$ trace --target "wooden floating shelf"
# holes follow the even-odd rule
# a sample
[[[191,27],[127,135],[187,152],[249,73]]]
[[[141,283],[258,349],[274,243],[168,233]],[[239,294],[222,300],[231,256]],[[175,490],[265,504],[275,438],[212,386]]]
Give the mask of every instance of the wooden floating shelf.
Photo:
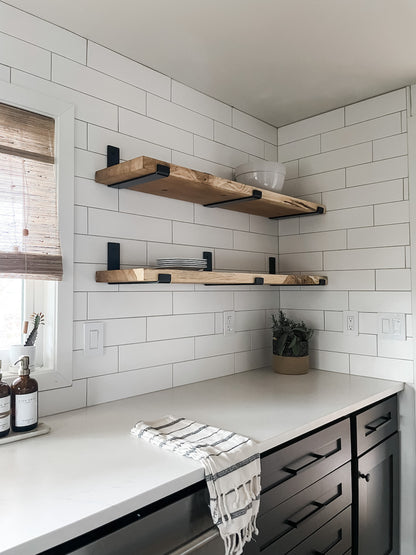
[[[137,191],[199,204],[211,207],[215,206],[235,211],[271,218],[281,218],[300,215],[321,214],[325,212],[325,206],[266,190],[258,190],[251,186],[218,177],[144,156],[140,156],[132,160],[110,166],[96,172],[95,177],[96,182],[109,186],[119,188],[129,188]],[[119,150],[114,147],[108,147],[114,150]]]
[[[213,271],[177,270],[171,269],[149,268],[139,268],[99,271],[96,272],[96,281],[112,284],[123,283],[149,283],[162,282],[176,284],[234,285],[243,285],[247,284],[260,285],[279,285],[283,286],[308,285],[327,285],[327,279],[325,276],[311,275],[293,275],[248,273]]]

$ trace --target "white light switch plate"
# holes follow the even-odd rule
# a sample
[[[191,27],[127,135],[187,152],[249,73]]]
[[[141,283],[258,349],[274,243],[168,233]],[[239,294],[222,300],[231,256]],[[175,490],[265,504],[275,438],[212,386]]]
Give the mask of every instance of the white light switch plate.
[[[388,340],[405,341],[406,337],[405,331],[405,315],[401,313],[380,313],[377,315],[378,321],[378,337],[384,340]]]
[[[84,356],[92,356],[103,355],[103,346],[104,324],[101,322],[84,322]]]

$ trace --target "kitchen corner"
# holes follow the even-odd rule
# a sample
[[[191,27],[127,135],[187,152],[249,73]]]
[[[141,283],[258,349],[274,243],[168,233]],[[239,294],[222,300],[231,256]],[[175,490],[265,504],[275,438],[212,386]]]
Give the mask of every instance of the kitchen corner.
[[[49,435],[1,447],[0,471],[3,478],[1,501],[2,521],[1,552],[5,554],[28,555],[48,549],[137,510],[203,479],[203,471],[196,462],[165,452],[131,436],[130,430],[138,420],[153,420],[167,414],[180,415],[248,435],[258,442],[262,453],[400,392],[404,387],[402,383],[315,370],[301,376],[278,375],[266,368],[188,385],[60,414],[42,419],[53,429]]]

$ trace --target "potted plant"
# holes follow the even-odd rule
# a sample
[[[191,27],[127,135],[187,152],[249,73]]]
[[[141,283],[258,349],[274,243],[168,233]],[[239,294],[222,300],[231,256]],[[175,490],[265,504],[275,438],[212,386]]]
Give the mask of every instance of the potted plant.
[[[44,325],[44,313],[35,313],[31,315],[33,327],[26,339],[24,345],[11,345],[9,351],[10,367],[14,366],[14,362],[24,355],[29,356],[30,366],[32,372],[34,369],[36,354],[36,347],[35,345],[40,325]],[[23,334],[27,333],[27,327],[28,323],[27,320],[24,324]]]
[[[309,366],[309,341],[314,331],[307,327],[303,321],[297,322],[286,317],[280,309],[278,318],[272,314],[273,326],[273,368],[275,372],[283,374],[304,374],[308,372]]]

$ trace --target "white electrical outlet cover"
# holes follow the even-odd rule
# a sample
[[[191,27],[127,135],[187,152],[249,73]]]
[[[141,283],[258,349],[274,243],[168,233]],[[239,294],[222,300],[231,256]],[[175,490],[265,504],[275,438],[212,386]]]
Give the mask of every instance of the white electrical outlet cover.
[[[406,333],[405,314],[401,313],[378,313],[377,317],[378,321],[378,336],[381,340],[385,340],[406,341]]]
[[[358,335],[358,311],[343,311],[343,330],[345,334],[354,335]]]

